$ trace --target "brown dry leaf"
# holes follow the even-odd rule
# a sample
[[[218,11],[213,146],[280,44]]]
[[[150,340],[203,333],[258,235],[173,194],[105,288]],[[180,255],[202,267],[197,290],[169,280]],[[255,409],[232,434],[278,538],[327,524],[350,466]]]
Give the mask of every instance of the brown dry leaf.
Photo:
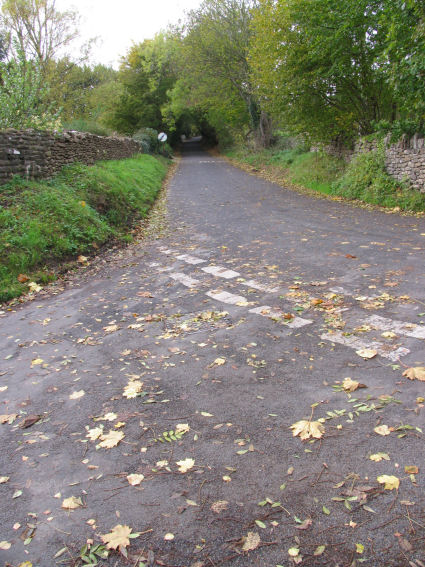
[[[113,549],[124,548],[130,545],[130,541],[129,537],[132,531],[131,527],[124,525],[117,525],[112,529],[110,533],[100,536],[104,544],[105,542],[107,549]]]
[[[0,415],[0,424],[6,424],[4,423],[12,424],[15,420],[17,418],[18,414],[2,414],[4,415]]]
[[[220,500],[213,503],[210,508],[214,513],[218,514],[228,509],[229,502],[225,500]]]
[[[104,434],[100,437],[101,441],[98,446],[104,448],[108,449],[117,446],[124,437],[124,432],[115,430],[110,430],[108,434]]]
[[[30,279],[27,275],[23,274],[19,274],[17,278],[20,283],[26,283]]]
[[[226,363],[226,359],[222,357],[219,357],[215,359],[214,362],[209,365],[209,367],[218,366],[224,365]]]
[[[142,474],[130,474],[126,477],[130,485],[135,486],[140,485],[141,483],[144,479],[144,475]]]
[[[419,470],[417,466],[410,465],[412,466],[405,466],[405,473],[410,474],[418,474],[419,472]]]
[[[398,477],[390,475],[382,475],[378,477],[377,476],[377,480],[380,484],[384,484],[384,488],[388,490],[398,489],[400,484],[400,481]]]
[[[153,297],[151,293],[152,292],[145,291],[141,291],[137,293],[138,296],[143,297],[151,298]]]
[[[301,530],[305,530],[309,528],[312,524],[312,519],[310,518],[305,519],[300,525],[296,526],[296,529]]]
[[[378,354],[376,350],[372,349],[368,349],[367,348],[363,349],[360,349],[356,351],[356,354],[363,358],[368,359],[374,358],[377,354]]]
[[[242,537],[242,541],[243,543],[242,547],[242,551],[248,552],[257,549],[261,541],[259,534],[255,532],[248,532],[246,536]]]
[[[318,439],[322,437],[325,431],[324,425],[318,421],[314,421],[302,420],[297,422],[290,426],[293,431],[293,436],[299,435],[302,440],[305,440],[311,437]]]
[[[72,510],[80,507],[84,505],[80,497],[77,497],[73,496],[63,500],[61,508],[65,509]]]
[[[408,379],[413,380],[425,381],[425,367],[412,367],[410,368],[409,368],[403,372],[403,376],[407,377]]]
[[[19,425],[19,427],[24,428],[22,429],[28,428],[35,424],[36,423],[40,420],[42,416],[38,415],[30,415],[25,418]]]
[[[348,377],[343,380],[342,384],[343,388],[346,392],[352,392],[359,388],[360,384],[358,381],[353,380],[349,377]]]

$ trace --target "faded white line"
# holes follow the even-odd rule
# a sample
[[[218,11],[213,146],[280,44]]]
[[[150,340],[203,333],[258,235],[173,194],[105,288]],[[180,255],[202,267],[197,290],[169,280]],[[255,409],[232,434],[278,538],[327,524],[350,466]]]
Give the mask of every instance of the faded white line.
[[[285,323],[288,327],[296,329],[296,328],[300,328],[313,323],[313,321],[311,320],[304,319],[300,317],[295,317],[291,319],[285,320],[283,316],[284,312],[278,309],[267,306],[261,306],[252,309],[248,312],[273,319],[278,319]]]
[[[371,325],[376,329],[384,331],[393,331],[397,334],[419,339],[425,339],[425,326],[418,325],[414,323],[410,323],[386,318],[376,315],[372,315],[365,320],[367,324]]]
[[[202,268],[203,271],[210,274],[227,279],[231,279],[239,276],[240,274],[239,273],[220,266],[208,266]]]
[[[206,260],[187,254],[183,254],[178,256],[177,255],[177,259],[184,261],[189,264],[195,265],[206,262]]]
[[[205,294],[215,300],[234,305],[247,305],[248,303],[245,297],[232,294],[228,292],[223,291],[219,292],[214,291],[210,291]]]
[[[174,273],[170,273],[169,276],[174,280],[189,288],[195,287],[201,284],[201,282],[183,273],[175,272]]]
[[[321,335],[321,339],[322,339],[349,347],[355,350],[368,349],[376,350],[379,355],[392,361],[395,362],[402,356],[409,354],[410,350],[404,347],[401,347],[394,349],[389,345],[374,341],[368,341],[360,339],[356,337],[343,335],[339,330],[332,333],[325,333]]]
[[[242,285],[261,291],[268,293],[276,293],[280,290],[279,289],[275,287],[269,287],[266,285],[258,282],[254,280],[248,280],[240,283],[242,283]]]

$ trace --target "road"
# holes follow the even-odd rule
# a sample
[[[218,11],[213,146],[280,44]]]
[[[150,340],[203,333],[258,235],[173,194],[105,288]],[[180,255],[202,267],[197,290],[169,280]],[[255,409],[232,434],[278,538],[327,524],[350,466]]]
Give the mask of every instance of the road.
[[[425,383],[402,376],[407,368],[425,366],[425,220],[297,194],[235,168],[224,160],[187,143],[180,165],[168,187],[168,217],[170,236],[133,245],[105,261],[93,261],[61,293],[37,296],[32,302],[0,313],[0,444],[0,564],[17,566],[28,560],[34,566],[79,565],[80,548],[89,540],[97,544],[118,525],[129,527],[138,537],[118,539],[129,559],[115,551],[98,565],[151,565],[188,567],[309,565],[324,566],[423,567],[425,563],[424,428]],[[290,426],[301,421],[299,433],[311,431],[317,436],[302,440]]]

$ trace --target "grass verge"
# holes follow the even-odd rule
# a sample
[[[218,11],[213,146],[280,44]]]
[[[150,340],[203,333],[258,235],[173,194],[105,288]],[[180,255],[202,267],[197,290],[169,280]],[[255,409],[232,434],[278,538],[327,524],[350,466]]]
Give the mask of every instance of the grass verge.
[[[130,159],[100,162],[93,166],[74,164],[66,167],[51,180],[29,181],[17,177],[7,184],[0,187],[0,302],[8,301],[27,291],[29,282],[45,283],[54,278],[51,267],[101,246],[113,238],[131,240],[130,231],[136,221],[146,216],[159,190],[166,173],[168,161],[143,154]]]
[[[336,197],[341,197],[350,200],[399,210],[417,212],[425,211],[425,194],[409,188],[407,184],[399,182],[386,173],[383,149],[357,155],[348,165],[344,160],[319,152],[307,152],[301,149],[278,150],[273,148],[256,152],[252,152],[245,148],[234,148],[222,151],[225,156],[241,164],[251,166],[253,171],[260,171],[268,176],[295,189],[306,188],[320,194]]]

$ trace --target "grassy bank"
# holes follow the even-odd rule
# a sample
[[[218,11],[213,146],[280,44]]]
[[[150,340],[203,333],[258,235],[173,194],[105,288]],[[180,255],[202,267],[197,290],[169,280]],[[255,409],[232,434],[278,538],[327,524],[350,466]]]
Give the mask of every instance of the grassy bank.
[[[167,169],[167,162],[148,155],[140,155],[130,159],[100,162],[93,166],[75,164],[67,167],[50,180],[32,181],[16,178],[9,183],[0,187],[0,303],[28,292],[30,282],[44,283],[54,278],[51,267],[97,248],[112,238],[131,239],[130,230],[137,220],[146,216],[160,188]]]
[[[266,174],[270,173],[275,179],[292,186],[306,188],[327,195],[336,196],[390,208],[397,207],[405,211],[425,211],[425,195],[411,189],[405,184],[397,181],[386,173],[383,152],[379,150],[358,155],[348,164],[343,160],[323,153],[306,151],[300,148],[281,150],[275,148],[254,152],[244,148],[234,148],[223,151],[224,155],[242,164],[248,165]]]

